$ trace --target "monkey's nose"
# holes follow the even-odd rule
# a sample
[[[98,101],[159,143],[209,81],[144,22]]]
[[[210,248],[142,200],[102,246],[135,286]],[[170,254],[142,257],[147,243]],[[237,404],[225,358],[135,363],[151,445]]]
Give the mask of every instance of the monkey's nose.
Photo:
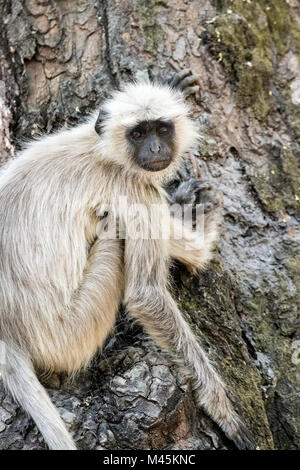
[[[158,154],[159,153],[161,148],[158,142],[156,141],[152,141],[150,144],[150,149],[151,153],[156,154]]]

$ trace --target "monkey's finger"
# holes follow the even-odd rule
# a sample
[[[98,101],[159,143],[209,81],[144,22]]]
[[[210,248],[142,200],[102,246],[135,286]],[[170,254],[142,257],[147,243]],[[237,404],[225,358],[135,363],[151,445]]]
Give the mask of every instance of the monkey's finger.
[[[197,180],[192,178],[188,180],[181,183],[177,189],[176,193],[181,192],[185,192],[186,194],[190,193],[193,194],[203,190],[210,190],[212,187],[212,183],[206,180]]]
[[[194,192],[198,192],[204,190],[208,190],[212,189],[212,184],[210,181],[204,180],[194,180],[192,184],[192,188]]]
[[[203,205],[203,209],[204,213],[207,213],[216,209],[219,207],[219,201],[211,201],[207,202],[204,202],[200,204]]]
[[[199,90],[200,87],[197,85],[195,86],[186,88],[183,92],[184,97],[186,98],[191,95],[193,94],[197,94]]]
[[[173,87],[177,87],[180,82],[186,77],[192,73],[191,70],[187,68],[177,73],[175,73],[171,81],[170,82],[170,86]]]
[[[179,84],[179,85],[182,90],[193,85],[197,83],[199,79],[199,76],[197,75],[191,75],[182,80]]]
[[[174,73],[170,73],[165,77],[160,77],[162,76],[154,77],[153,75],[151,79],[154,81],[155,80],[159,83],[163,85],[167,85],[172,86],[171,83],[174,77]]]

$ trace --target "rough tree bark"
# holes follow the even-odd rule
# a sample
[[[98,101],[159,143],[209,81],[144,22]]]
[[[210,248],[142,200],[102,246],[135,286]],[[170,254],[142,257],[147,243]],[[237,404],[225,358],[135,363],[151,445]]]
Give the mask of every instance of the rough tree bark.
[[[225,197],[224,222],[214,261],[199,278],[192,278],[180,267],[174,270],[174,288],[179,304],[228,383],[235,404],[254,434],[261,449],[296,449],[300,442],[299,394],[299,299],[300,277],[299,267],[300,131],[300,5],[298,0],[39,0],[0,0],[0,27],[0,128],[1,162],[11,158],[23,140],[82,120],[120,80],[190,67],[200,77],[201,93],[194,103],[194,114],[202,136],[197,157],[202,169],[223,191]],[[47,387],[80,448],[91,449],[185,449],[232,448],[222,433],[202,411],[196,412],[188,380],[180,375],[176,366],[147,339],[142,330],[121,313],[115,334],[107,343],[103,354],[72,385],[62,377],[53,379]],[[33,423],[0,387],[0,449],[44,449],[43,441]]]

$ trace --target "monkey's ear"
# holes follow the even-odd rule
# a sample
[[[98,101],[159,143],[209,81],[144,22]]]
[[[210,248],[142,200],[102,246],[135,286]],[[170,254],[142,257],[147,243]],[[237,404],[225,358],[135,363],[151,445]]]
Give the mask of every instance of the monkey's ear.
[[[98,117],[95,123],[95,131],[96,131],[98,135],[102,135],[103,131],[104,123],[107,118],[108,114],[104,111],[102,111],[100,110]]]

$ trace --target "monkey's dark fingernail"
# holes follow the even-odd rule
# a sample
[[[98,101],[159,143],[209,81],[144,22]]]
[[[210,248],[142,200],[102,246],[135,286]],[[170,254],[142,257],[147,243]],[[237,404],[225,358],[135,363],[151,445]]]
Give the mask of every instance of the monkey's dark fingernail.
[[[199,90],[200,87],[198,85],[196,86],[186,88],[183,92],[184,97],[186,98],[193,94],[197,94]]]
[[[173,83],[171,84],[174,88],[175,87],[186,77],[191,74],[191,70],[187,68],[175,74],[174,78],[173,79]]]
[[[191,85],[195,84],[198,80],[200,78],[196,75],[192,75],[185,78],[185,79],[180,82],[180,87],[183,89],[190,86]]]

